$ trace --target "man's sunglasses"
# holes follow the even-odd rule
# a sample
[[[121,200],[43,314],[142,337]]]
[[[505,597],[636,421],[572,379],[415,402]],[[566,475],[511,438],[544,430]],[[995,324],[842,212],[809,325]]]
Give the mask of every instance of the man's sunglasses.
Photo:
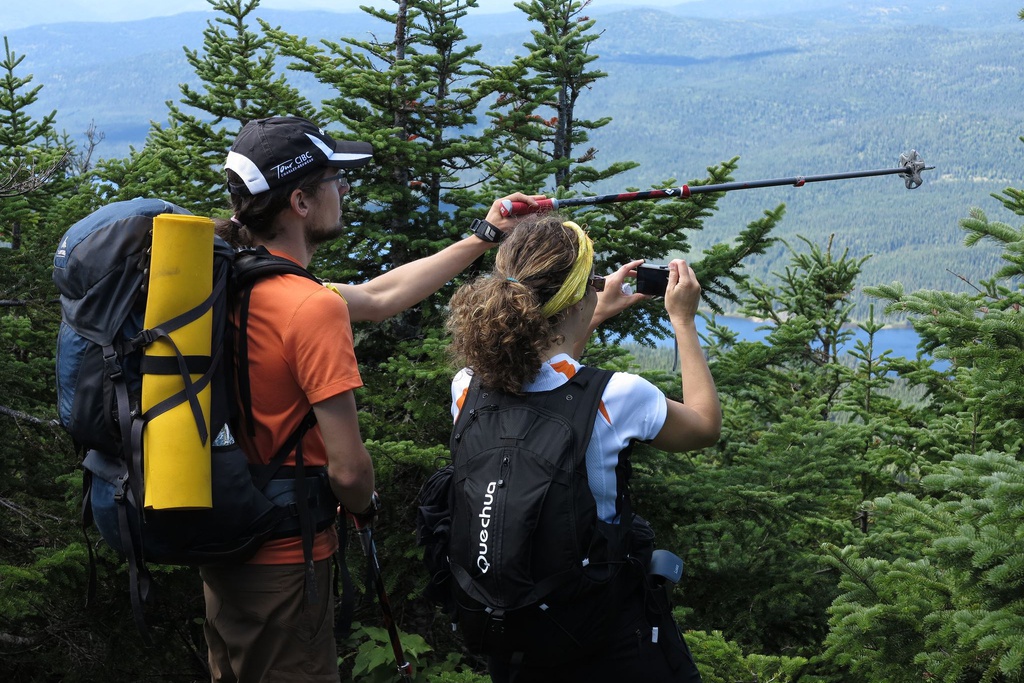
[[[319,181],[321,183],[336,182],[338,191],[347,192],[350,188],[346,173],[342,172],[335,175],[323,178]]]
[[[604,290],[605,280],[604,276],[595,275],[591,275],[588,280],[588,285],[594,288],[596,292],[601,292]]]

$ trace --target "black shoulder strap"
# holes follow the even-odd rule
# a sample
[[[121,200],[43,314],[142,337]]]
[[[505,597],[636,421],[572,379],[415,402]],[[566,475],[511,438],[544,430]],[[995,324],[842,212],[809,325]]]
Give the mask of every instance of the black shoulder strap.
[[[238,301],[238,334],[235,346],[235,372],[238,389],[238,400],[244,412],[245,427],[251,437],[255,433],[252,406],[248,356],[248,321],[250,300],[253,287],[260,279],[285,274],[300,276],[322,285],[322,282],[298,264],[288,259],[273,255],[263,246],[239,251],[235,257],[232,272],[233,297]],[[312,407],[303,420],[265,467],[255,468],[254,485],[262,490],[279,469],[289,453],[295,452],[295,475],[296,497],[300,503],[298,507],[305,572],[305,594],[307,605],[317,601],[317,593],[313,560],[314,524],[306,501],[308,500],[302,442],[305,435],[316,423],[316,417]]]
[[[318,283],[323,282],[300,265],[289,259],[272,254],[263,246],[239,250],[235,255],[233,271],[233,279],[236,290],[250,287],[259,280],[273,275],[284,274],[292,274],[310,279]]]
[[[564,384],[552,390],[513,395],[484,388],[476,375],[472,378],[461,410],[453,428],[453,446],[480,406],[489,405],[501,406],[517,403],[527,403],[563,416],[572,424],[577,450],[576,457],[583,458],[587,450],[604,391],[614,372],[593,367],[583,366]]]
[[[234,346],[235,356],[235,374],[238,392],[238,400],[244,412],[245,427],[250,436],[254,436],[254,424],[251,405],[251,389],[248,368],[248,350],[247,333],[250,299],[253,286],[261,279],[277,275],[288,274],[300,276],[321,284],[321,281],[300,265],[288,259],[271,254],[264,246],[241,250],[235,254],[232,272],[232,296],[239,304],[237,332],[237,342]]]
[[[585,374],[585,381],[581,377],[581,385],[582,391],[578,394],[582,402],[576,404],[575,411],[572,415],[573,429],[579,440],[579,457],[584,458],[592,436],[598,412],[602,404],[604,391],[614,372],[598,368],[584,367],[572,379],[576,380],[581,374]]]
[[[467,389],[467,393],[453,426],[451,447],[453,452],[457,441],[461,438],[461,434],[465,429],[476,410],[482,402],[488,398],[488,393],[482,389],[478,375],[473,375]]]

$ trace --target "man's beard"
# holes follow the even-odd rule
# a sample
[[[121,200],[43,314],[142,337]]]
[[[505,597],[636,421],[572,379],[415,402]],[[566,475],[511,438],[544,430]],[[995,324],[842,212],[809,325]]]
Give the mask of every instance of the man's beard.
[[[345,232],[345,227],[343,219],[339,218],[337,223],[329,227],[315,226],[307,225],[305,231],[305,239],[307,246],[313,249],[325,243],[336,239]]]

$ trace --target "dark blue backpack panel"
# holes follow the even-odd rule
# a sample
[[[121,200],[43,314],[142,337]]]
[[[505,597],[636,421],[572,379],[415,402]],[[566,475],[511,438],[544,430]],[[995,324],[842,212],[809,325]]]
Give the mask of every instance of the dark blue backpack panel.
[[[141,384],[140,353],[127,353],[129,341],[141,331],[145,305],[144,292],[153,218],[164,213],[188,214],[184,209],[159,199],[136,199],[107,205],[73,225],[64,236],[54,258],[53,279],[60,292],[62,320],[58,336],[56,371],[59,419],[77,443],[84,447],[117,452],[122,439],[113,388],[109,380],[111,359],[105,359],[103,349],[111,348],[126,382],[137,398]]]
[[[99,346],[113,344],[129,313],[135,305],[147,277],[145,270],[148,260],[146,253],[151,243],[152,218],[164,213],[189,214],[185,209],[159,199],[136,199],[108,204],[76,223],[66,232],[54,257],[53,279],[59,290],[64,320],[81,336]]]

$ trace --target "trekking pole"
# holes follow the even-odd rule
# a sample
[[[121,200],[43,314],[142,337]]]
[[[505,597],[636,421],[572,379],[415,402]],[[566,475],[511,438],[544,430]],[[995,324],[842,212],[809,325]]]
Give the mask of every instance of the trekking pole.
[[[798,188],[810,183],[897,174],[904,178],[907,189],[915,189],[922,184],[921,171],[935,169],[934,165],[927,167],[915,149],[901,155],[898,166],[892,168],[818,175],[701,185],[643,191],[560,199],[539,199],[536,206],[521,202],[506,200],[502,202],[500,211],[503,216],[520,215],[577,206],[671,198],[684,199],[696,194],[712,193],[790,185]]]
[[[388,631],[397,666],[398,673],[403,683],[413,683],[413,666],[406,658],[393,617],[389,599],[384,586],[383,578],[372,532],[372,518],[361,522],[358,516],[350,514],[369,566],[372,580],[375,585],[384,623]]]

